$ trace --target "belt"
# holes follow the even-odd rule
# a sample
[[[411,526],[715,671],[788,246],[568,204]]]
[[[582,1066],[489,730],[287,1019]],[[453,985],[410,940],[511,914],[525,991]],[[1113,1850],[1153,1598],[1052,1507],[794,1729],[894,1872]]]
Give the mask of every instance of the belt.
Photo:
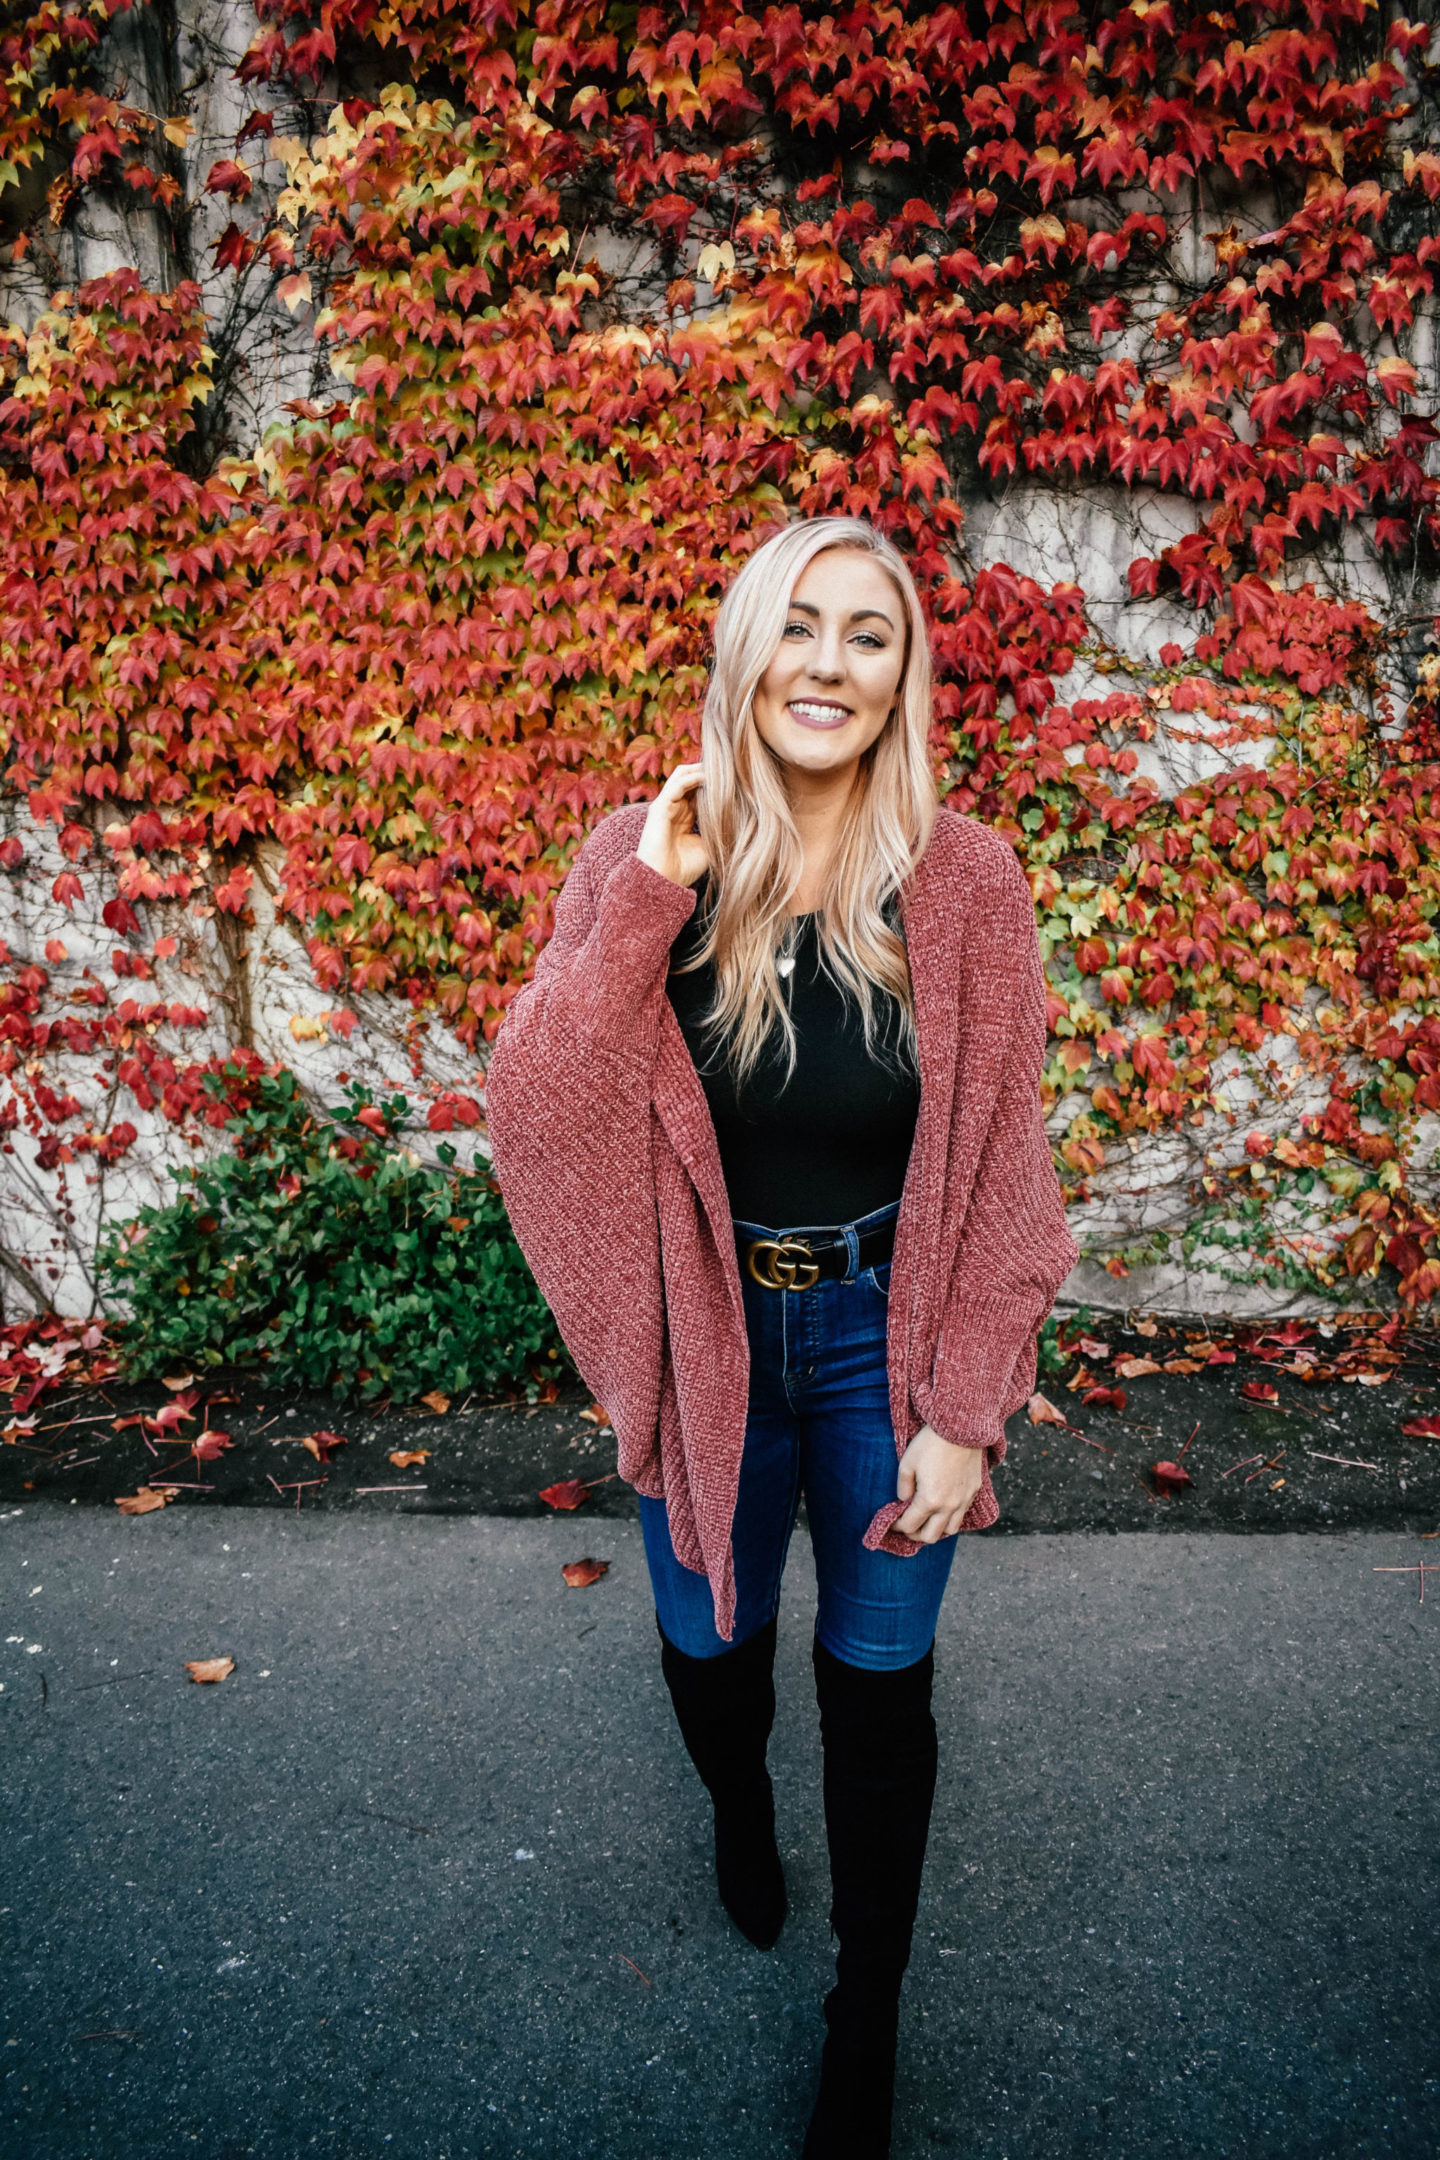
[[[781,1290],[805,1290],[821,1279],[844,1279],[849,1271],[849,1246],[843,1232],[825,1230],[780,1239],[736,1240],[741,1265],[762,1288]],[[894,1250],[896,1218],[892,1216],[883,1224],[858,1236],[857,1272],[888,1262]]]

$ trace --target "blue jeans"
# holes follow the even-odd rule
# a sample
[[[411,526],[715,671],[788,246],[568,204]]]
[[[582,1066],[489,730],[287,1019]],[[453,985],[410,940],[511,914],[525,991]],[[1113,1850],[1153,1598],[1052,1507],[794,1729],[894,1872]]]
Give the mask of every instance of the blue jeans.
[[[801,1291],[768,1290],[741,1271],[751,1368],[747,1423],[732,1536],[737,1595],[734,1643],[716,1633],[709,1580],[678,1562],[671,1542],[664,1501],[641,1496],[642,1529],[659,1622],[667,1639],[690,1657],[716,1657],[766,1626],[777,1613],[781,1581],[802,1490],[806,1500],[818,1588],[817,1636],[826,1649],[847,1663],[871,1670],[898,1670],[922,1659],[932,1643],[956,1544],[951,1536],[905,1559],[864,1548],[863,1535],[878,1509],[895,1498],[898,1457],[888,1395],[886,1336],[889,1263],[857,1273],[853,1239],[848,1275]],[[898,1203],[846,1227],[857,1235],[896,1216]],[[745,1239],[787,1234],[740,1222],[736,1232]]]

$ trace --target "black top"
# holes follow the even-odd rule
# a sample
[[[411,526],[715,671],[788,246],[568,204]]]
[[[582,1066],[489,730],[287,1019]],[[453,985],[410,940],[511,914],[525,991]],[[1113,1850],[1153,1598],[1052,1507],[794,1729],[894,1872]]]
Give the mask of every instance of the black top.
[[[713,1119],[733,1218],[777,1229],[843,1225],[900,1200],[919,1108],[919,1078],[899,1047],[898,1001],[879,991],[879,1058],[867,1052],[861,1019],[852,997],[820,966],[817,914],[798,916],[793,971],[783,978],[798,1042],[795,1069],[787,1078],[784,1042],[777,1028],[740,1093],[723,1050],[702,1022],[714,996],[714,966],[677,972],[699,947],[702,901],[674,943],[666,989],[697,1068]]]

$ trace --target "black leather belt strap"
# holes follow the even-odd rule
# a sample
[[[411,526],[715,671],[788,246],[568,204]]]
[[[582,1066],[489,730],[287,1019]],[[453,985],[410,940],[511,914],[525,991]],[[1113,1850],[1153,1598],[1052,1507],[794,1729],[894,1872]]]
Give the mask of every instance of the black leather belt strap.
[[[780,1238],[736,1239],[741,1271],[763,1287],[776,1290],[803,1290],[822,1279],[843,1280],[849,1271],[848,1248],[844,1234],[825,1230]],[[860,1236],[857,1273],[882,1264],[892,1258],[895,1238],[895,1217]]]

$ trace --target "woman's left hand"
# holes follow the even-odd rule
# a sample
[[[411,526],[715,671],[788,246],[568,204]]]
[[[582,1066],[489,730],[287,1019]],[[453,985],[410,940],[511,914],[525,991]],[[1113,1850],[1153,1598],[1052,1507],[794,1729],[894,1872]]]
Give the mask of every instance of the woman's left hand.
[[[897,1496],[909,1504],[891,1527],[922,1544],[931,1544],[958,1532],[979,1490],[986,1460],[984,1448],[955,1445],[945,1440],[931,1428],[924,1425],[908,1446],[898,1466]]]

